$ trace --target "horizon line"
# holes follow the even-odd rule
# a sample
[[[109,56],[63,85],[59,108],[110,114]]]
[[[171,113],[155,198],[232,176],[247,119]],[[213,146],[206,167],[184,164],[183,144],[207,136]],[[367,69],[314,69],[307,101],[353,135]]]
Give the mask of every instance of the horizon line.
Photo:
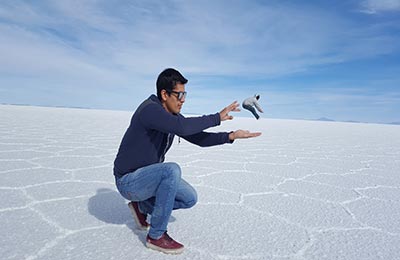
[[[337,120],[329,118],[323,117],[313,119],[311,118],[270,118],[266,117],[263,119],[271,119],[294,120],[314,121],[325,122],[339,122],[346,123],[377,124],[396,125],[400,125],[400,121],[388,122],[370,122],[350,120]],[[131,110],[118,109],[96,108],[86,107],[74,106],[52,105],[40,105],[36,104],[16,103],[0,103],[0,105],[19,106],[35,107],[58,108],[80,109],[89,110],[98,110],[115,111],[119,111],[134,112]],[[192,115],[196,115],[199,116],[204,114],[200,113],[187,112],[182,114]],[[245,117],[247,116],[237,116],[235,117],[244,118],[251,118],[251,116]]]

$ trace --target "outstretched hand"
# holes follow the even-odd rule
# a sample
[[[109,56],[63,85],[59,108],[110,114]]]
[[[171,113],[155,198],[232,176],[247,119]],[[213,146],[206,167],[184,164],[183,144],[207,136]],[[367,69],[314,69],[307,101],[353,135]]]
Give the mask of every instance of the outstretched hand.
[[[238,109],[239,103],[236,101],[233,102],[233,103],[226,107],[219,113],[221,121],[229,120],[233,119],[233,116],[229,115],[229,112],[233,111],[236,112],[240,111],[239,107]]]
[[[237,130],[235,131],[230,133],[229,135],[229,139],[232,141],[236,139],[241,139],[257,137],[261,135],[261,132],[251,132],[247,130]]]

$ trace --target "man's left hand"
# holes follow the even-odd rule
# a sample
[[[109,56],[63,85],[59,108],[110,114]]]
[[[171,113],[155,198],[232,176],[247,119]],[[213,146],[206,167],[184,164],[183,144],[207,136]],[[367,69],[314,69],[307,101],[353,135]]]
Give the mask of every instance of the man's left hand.
[[[237,130],[235,131],[230,133],[229,135],[229,139],[232,141],[236,139],[243,139],[257,137],[261,135],[263,133],[259,132],[251,132],[247,130]]]

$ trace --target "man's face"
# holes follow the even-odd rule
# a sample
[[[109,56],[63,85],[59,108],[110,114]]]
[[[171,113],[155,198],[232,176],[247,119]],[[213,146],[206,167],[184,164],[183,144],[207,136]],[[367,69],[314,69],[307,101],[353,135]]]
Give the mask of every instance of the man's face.
[[[185,85],[178,82],[172,92],[168,93],[166,90],[162,90],[162,103],[164,108],[169,112],[175,114],[180,113],[182,107],[185,100],[186,94],[185,89]]]

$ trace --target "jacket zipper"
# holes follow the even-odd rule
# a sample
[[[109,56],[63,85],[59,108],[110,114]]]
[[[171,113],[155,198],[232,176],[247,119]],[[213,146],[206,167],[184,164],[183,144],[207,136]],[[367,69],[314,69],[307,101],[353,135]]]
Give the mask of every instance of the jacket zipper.
[[[166,147],[165,145],[164,151],[160,158],[160,162],[162,162],[165,157],[166,152],[169,144],[170,135],[168,132],[167,138]]]

